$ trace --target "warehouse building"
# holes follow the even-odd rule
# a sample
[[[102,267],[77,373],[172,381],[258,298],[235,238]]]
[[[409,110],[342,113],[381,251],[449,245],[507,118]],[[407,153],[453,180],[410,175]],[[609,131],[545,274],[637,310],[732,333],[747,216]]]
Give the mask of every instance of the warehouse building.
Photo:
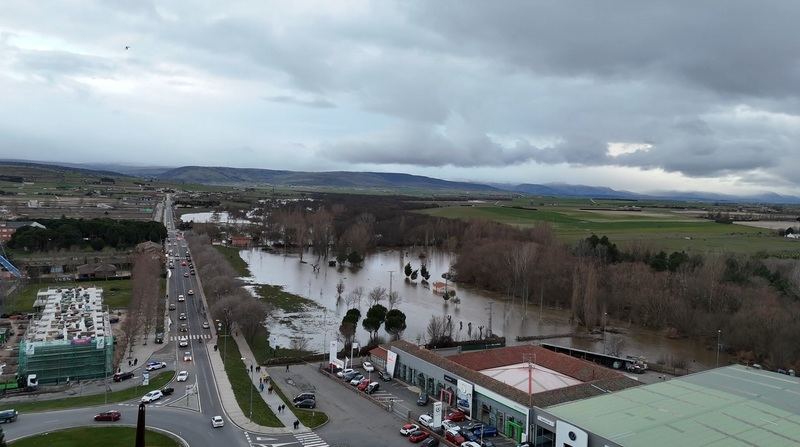
[[[58,383],[70,380],[78,380],[103,377],[112,373],[114,344],[108,313],[103,305],[102,296],[103,288],[84,288],[58,289],[51,288],[39,291],[33,307],[39,311],[29,326],[19,349],[19,375],[24,376],[36,374],[40,383]]]

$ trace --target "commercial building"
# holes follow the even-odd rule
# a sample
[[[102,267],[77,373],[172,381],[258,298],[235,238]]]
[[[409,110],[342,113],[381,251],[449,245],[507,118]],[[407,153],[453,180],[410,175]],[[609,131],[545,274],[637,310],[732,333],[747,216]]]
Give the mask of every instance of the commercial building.
[[[539,411],[539,416],[554,424],[557,432],[555,447],[649,447],[672,446],[690,447],[699,446],[781,446],[800,445],[800,378],[738,365],[733,365],[579,401],[552,406]]]
[[[113,356],[114,344],[108,313],[102,304],[102,288],[84,288],[58,289],[51,288],[38,291],[34,307],[38,312],[29,326],[19,349],[19,375],[36,374],[40,383],[57,383],[69,380],[77,380],[103,377],[113,372]]]
[[[442,401],[447,408],[458,408],[472,418],[496,427],[499,432],[519,442],[525,440],[534,441],[542,445],[553,445],[556,437],[555,426],[549,419],[539,417],[539,409],[595,396],[636,386],[639,382],[617,371],[533,345],[513,346],[466,353],[446,357],[403,340],[390,343],[387,354],[387,370],[395,377],[412,385]]]

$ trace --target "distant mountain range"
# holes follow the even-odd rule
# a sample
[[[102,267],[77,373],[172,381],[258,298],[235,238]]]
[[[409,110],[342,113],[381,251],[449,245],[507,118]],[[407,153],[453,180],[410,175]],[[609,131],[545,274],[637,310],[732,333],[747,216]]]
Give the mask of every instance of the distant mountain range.
[[[783,195],[770,192],[752,195],[729,195],[717,193],[698,192],[665,191],[646,194],[604,187],[556,183],[538,184],[517,184],[452,181],[423,176],[399,173],[335,171],[314,172],[245,168],[186,166],[175,168],[151,166],[136,166],[113,164],[42,163],[23,160],[0,160],[0,165],[4,164],[51,169],[62,169],[103,176],[118,175],[157,179],[170,182],[246,186],[266,185],[308,187],[396,190],[400,192],[411,189],[436,191],[469,192],[485,194],[517,194],[533,196],[637,200],[671,200],[704,202],[800,204],[800,197]]]

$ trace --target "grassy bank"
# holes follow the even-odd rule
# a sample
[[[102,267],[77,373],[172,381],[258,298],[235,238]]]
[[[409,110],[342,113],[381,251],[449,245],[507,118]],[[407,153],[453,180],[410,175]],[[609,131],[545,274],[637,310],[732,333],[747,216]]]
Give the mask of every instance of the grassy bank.
[[[264,300],[268,304],[289,313],[300,312],[304,310],[308,307],[317,306],[317,303],[305,297],[284,291],[282,286],[264,284],[256,285],[256,291]]]
[[[278,357],[284,358],[288,357],[293,358],[301,358],[314,353],[308,351],[291,349],[287,346],[280,346],[277,350],[269,343],[266,330],[247,342],[256,358],[256,363],[264,365],[269,360]]]
[[[82,427],[57,431],[33,436],[21,439],[10,444],[15,447],[38,447],[42,446],[55,447],[102,447],[120,445],[135,445],[136,429],[132,427]],[[181,445],[178,441],[158,432],[147,430],[145,436],[145,446],[150,447],[176,447]]]
[[[224,341],[219,342],[218,347],[225,363],[225,370],[234,392],[235,397],[240,408],[245,415],[249,417],[251,389],[253,394],[252,405],[252,418],[255,423],[263,426],[272,427],[282,427],[283,425],[270,408],[258,394],[260,394],[259,390],[254,386],[250,380],[250,374],[241,358],[240,352],[235,341],[231,339],[227,341],[227,346]]]
[[[37,293],[40,289],[51,288],[61,288],[88,287],[93,286],[103,288],[103,303],[109,305],[112,309],[123,308],[127,308],[131,299],[132,293],[132,281],[128,279],[121,280],[103,280],[59,282],[50,283],[46,282],[36,283],[30,283],[26,285],[18,292],[6,302],[6,312],[10,313],[19,312],[33,312],[33,306]]]
[[[218,245],[213,246],[222,254],[223,254],[228,262],[241,277],[250,277],[251,275],[246,262],[239,256],[239,249],[237,248]]]
[[[298,420],[304,425],[312,429],[322,425],[328,421],[328,417],[327,414],[321,411],[310,409],[305,409],[295,408],[291,401],[291,397],[287,397],[277,383],[273,381],[273,388],[280,396],[287,406],[295,415]]]
[[[3,410],[12,408],[21,413],[25,413],[56,410],[102,405],[106,403],[105,397],[104,393],[66,398],[33,402],[4,402],[0,407]],[[150,380],[148,387],[136,386],[123,390],[108,393],[108,404],[139,398],[148,392],[154,390],[161,388],[171,380],[174,374],[174,371],[167,371]],[[135,380],[141,383],[139,378],[129,379],[130,380]]]

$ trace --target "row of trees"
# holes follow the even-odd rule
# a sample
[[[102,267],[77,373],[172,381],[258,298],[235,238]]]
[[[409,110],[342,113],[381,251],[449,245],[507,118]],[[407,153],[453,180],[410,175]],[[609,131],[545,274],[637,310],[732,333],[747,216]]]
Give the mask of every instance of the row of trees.
[[[407,327],[406,320],[406,315],[398,309],[388,309],[384,306],[380,304],[373,304],[368,310],[366,316],[361,322],[363,329],[367,331],[370,335],[369,346],[376,345],[379,341],[378,333],[382,325],[386,332],[391,335],[392,339],[396,340],[400,338]],[[361,318],[361,311],[357,308],[351,308],[345,314],[339,327],[339,332],[346,347],[351,345],[354,340],[358,323]]]
[[[166,238],[167,230],[161,222],[149,221],[120,220],[106,219],[75,219],[63,218],[61,219],[38,220],[46,229],[28,226],[18,229],[13,235],[8,244],[9,247],[33,251],[46,251],[51,250],[90,247],[95,250],[100,250],[106,247],[121,248],[128,248],[145,241],[159,242]]]
[[[601,326],[604,316],[655,329],[664,329],[674,336],[706,336],[714,340],[719,329],[723,331],[725,345],[730,351],[778,366],[800,365],[800,345],[792,342],[800,335],[800,266],[795,261],[731,255],[690,255],[677,251],[669,255],[640,246],[631,246],[622,251],[605,238],[590,238],[571,248],[559,242],[550,228],[544,225],[529,229],[518,229],[488,222],[473,222],[465,232],[458,249],[457,280],[504,293],[523,306],[523,319],[530,302],[570,310],[574,323],[590,328]]]
[[[160,256],[148,253],[139,253],[135,255],[131,274],[132,288],[132,294],[127,313],[120,327],[120,345],[124,348],[115,351],[115,365],[120,362],[127,349],[129,359],[132,354],[137,337],[141,336],[142,344],[146,344],[151,332],[158,324],[158,319],[164,317],[158,313],[160,296],[160,285],[159,279],[163,270],[163,265]]]

